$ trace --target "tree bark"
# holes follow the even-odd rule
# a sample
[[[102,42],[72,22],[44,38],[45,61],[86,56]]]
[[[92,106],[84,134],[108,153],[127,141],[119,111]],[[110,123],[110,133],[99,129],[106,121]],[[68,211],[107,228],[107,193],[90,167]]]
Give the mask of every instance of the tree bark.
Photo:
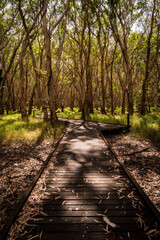
[[[125,114],[125,102],[126,94],[124,90],[122,90],[122,103],[121,110],[121,114]]]
[[[47,6],[47,0],[44,0],[45,12],[43,18],[43,24],[44,42],[45,47],[46,63],[47,76],[48,82],[48,90],[49,100],[50,114],[51,124],[54,125],[57,123],[58,119],[56,113],[55,93],[55,86],[54,79],[52,73],[52,69],[51,52],[51,34],[47,27],[47,20],[46,16]]]
[[[153,30],[154,18],[155,6],[156,0],[153,0],[153,5],[154,3],[153,7],[151,21],[150,32],[148,36],[147,43],[147,53],[146,58],[145,71],[145,75],[144,80],[142,85],[142,89],[141,106],[141,115],[145,115],[146,111],[146,90],[147,84],[149,77],[149,67],[150,59],[151,45],[151,41]]]
[[[26,50],[26,44],[25,40],[26,40],[25,38],[22,44],[22,47],[19,60],[20,72],[20,108],[22,116],[22,118],[24,121],[28,121],[27,108],[25,98],[25,87],[24,66],[23,62],[25,50]]]

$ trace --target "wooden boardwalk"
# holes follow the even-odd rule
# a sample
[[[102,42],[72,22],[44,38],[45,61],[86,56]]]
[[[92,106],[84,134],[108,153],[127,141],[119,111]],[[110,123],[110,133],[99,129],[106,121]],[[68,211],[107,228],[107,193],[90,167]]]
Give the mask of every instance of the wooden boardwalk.
[[[138,240],[149,239],[146,233],[150,230],[156,228],[154,215],[149,211],[131,183],[124,173],[120,166],[111,153],[100,136],[97,130],[97,124],[80,121],[72,121],[65,135],[62,140],[56,153],[50,161],[57,159],[57,164],[50,168],[46,169],[47,173],[45,179],[45,198],[42,199],[43,214],[40,214],[28,222],[26,229],[28,233],[19,239],[27,239],[34,236],[36,237],[32,239],[55,240],[84,240],[95,240],[132,239]],[[160,239],[157,236],[150,239]],[[111,225],[116,224],[115,229]],[[105,222],[109,220],[109,225]]]

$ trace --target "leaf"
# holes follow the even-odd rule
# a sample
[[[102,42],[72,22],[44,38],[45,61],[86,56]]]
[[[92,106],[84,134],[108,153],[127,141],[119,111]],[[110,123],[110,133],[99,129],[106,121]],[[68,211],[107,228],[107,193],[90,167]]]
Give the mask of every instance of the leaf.
[[[118,227],[115,223],[111,222],[107,216],[103,216],[103,220],[109,225],[114,228],[117,227]]]
[[[157,231],[157,229],[153,229],[149,231],[145,234],[149,235]]]
[[[109,210],[107,209],[103,212],[105,213]]]
[[[57,199],[61,198],[61,196],[57,196],[56,198],[55,196],[55,200],[59,200]]]
[[[121,196],[121,197],[118,198],[121,199],[125,198],[125,196]]]
[[[41,211],[40,214],[42,214],[44,216],[49,216],[47,214]]]
[[[65,199],[62,203],[63,206],[66,202],[66,201]]]
[[[42,239],[42,236],[43,232],[42,230],[39,236],[40,240]]]
[[[37,193],[39,194],[43,194],[44,192],[45,191],[41,190]]]
[[[53,222],[54,220],[53,219],[49,219],[49,222]]]
[[[27,239],[30,240],[34,239],[40,236],[38,235],[34,235],[36,236],[33,236]]]
[[[102,199],[97,203],[100,204],[101,204],[102,200]]]
[[[101,223],[101,222],[95,219],[92,219],[97,223]]]
[[[104,198],[102,196],[98,194],[99,198],[102,199]]]

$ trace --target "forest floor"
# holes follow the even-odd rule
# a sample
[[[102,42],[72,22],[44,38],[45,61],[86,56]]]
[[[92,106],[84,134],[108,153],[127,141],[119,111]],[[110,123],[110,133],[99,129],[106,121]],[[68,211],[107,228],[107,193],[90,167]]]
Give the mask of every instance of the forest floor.
[[[130,172],[133,177],[134,177],[145,192],[156,207],[160,212],[160,154],[159,147],[158,147],[154,145],[150,142],[145,140],[140,140],[136,138],[131,136],[130,134],[125,134],[127,135],[120,135],[110,136],[109,140],[112,146],[112,147],[118,156],[120,156],[122,161],[127,168]]]
[[[34,177],[37,173],[43,163],[53,148],[53,141],[44,141],[39,144],[24,143],[26,144],[10,143],[2,144],[0,148],[0,231],[4,224],[9,217],[11,212],[14,208],[16,204],[20,201],[24,193],[32,183]]]

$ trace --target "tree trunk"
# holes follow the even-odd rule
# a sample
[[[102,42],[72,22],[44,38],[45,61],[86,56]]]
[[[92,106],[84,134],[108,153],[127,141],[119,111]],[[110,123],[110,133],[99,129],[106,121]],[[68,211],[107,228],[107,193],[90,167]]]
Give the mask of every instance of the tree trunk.
[[[3,89],[0,89],[0,115],[3,115],[4,113],[4,108],[3,95]],[[1,86],[0,86],[1,88],[3,87]]]
[[[153,0],[154,5],[153,6],[151,21],[150,33],[149,33],[147,41],[147,51],[146,60],[145,71],[145,75],[144,80],[142,85],[142,89],[141,106],[141,115],[145,115],[146,111],[146,87],[148,82],[149,74],[149,67],[150,59],[151,45],[151,41],[153,30],[154,17],[155,7],[156,0]]]
[[[121,114],[125,114],[125,101],[126,95],[125,90],[122,90],[122,105]]]
[[[25,39],[22,44],[22,47],[19,60],[20,72],[20,108],[22,116],[22,119],[26,121],[28,121],[27,109],[26,105],[25,96],[25,84],[24,69],[23,61],[24,55],[26,48],[26,46]]]
[[[43,17],[43,23],[44,41],[45,45],[46,63],[47,76],[48,82],[48,87],[49,103],[50,111],[51,117],[50,115],[51,124],[54,125],[57,123],[58,119],[56,114],[55,97],[55,87],[54,80],[52,74],[51,50],[51,39],[50,32],[47,28],[47,21],[46,17],[47,5],[47,0],[44,1],[45,9],[45,13]]]
[[[29,103],[28,115],[31,115],[32,111],[32,110],[34,99],[35,94],[36,84],[35,84],[33,88],[32,93],[30,98]]]
[[[127,94],[128,106],[128,113],[131,115],[133,115],[133,90],[134,89],[130,88]]]
[[[71,87],[71,94],[70,107],[73,112],[74,104],[74,96],[75,98],[72,86]]]
[[[105,107],[105,94],[104,79],[104,56],[105,55],[101,54],[101,93],[102,97],[101,108],[101,112],[102,114],[106,114]]]
[[[113,62],[112,60],[111,69],[111,73],[110,86],[110,91],[111,105],[111,115],[115,114],[114,113],[114,108],[113,95]]]

